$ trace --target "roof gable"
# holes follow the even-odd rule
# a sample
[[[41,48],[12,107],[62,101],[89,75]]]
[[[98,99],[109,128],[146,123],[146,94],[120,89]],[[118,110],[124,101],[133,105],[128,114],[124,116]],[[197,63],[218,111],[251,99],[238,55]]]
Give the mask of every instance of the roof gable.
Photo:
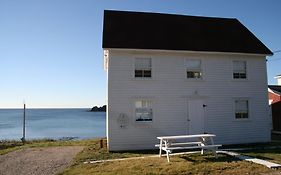
[[[113,11],[105,10],[104,13],[103,40],[103,48],[143,49],[168,50],[200,51],[217,52],[251,53],[256,54],[263,54],[270,55],[273,53],[259,40],[243,25],[236,19],[224,18],[216,18],[189,16],[154,13],[135,12]]]

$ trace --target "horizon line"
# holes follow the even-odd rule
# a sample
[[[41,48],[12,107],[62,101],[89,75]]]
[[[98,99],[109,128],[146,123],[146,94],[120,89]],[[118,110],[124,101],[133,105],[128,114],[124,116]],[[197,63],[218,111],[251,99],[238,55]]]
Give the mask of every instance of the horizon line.
[[[90,109],[94,107],[96,106],[94,106],[92,107],[29,107],[31,108],[27,107],[25,108],[27,109]],[[2,107],[4,108],[0,107],[0,111],[2,109],[23,109],[23,107]],[[100,107],[102,107],[101,105]]]

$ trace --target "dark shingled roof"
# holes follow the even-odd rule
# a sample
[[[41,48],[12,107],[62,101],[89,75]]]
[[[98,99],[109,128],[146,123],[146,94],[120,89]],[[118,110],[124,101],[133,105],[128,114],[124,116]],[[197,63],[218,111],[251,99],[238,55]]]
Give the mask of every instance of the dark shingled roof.
[[[275,93],[281,95],[281,86],[279,85],[268,85],[268,89],[269,88]]]
[[[236,19],[224,18],[202,17],[153,13],[120,11],[105,10],[104,13],[103,39],[102,48],[143,49],[170,50],[198,51],[217,52],[228,52],[243,53],[264,54],[270,55],[273,53],[241,23]]]

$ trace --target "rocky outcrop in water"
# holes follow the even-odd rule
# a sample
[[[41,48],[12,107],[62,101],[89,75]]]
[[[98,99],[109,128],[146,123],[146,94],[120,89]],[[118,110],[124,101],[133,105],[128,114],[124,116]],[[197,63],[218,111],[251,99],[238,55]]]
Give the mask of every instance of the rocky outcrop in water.
[[[93,112],[106,112],[106,105],[105,105],[101,107],[94,106],[90,111]]]

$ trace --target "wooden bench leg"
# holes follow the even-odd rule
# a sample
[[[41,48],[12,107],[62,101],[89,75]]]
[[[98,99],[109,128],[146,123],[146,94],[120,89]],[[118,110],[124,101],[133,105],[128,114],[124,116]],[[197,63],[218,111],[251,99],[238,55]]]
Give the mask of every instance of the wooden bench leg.
[[[217,148],[213,148],[212,151],[216,159],[217,158],[218,158],[217,154],[216,150],[217,152]],[[211,144],[214,145],[214,142],[212,137],[210,137]]]
[[[159,153],[159,157],[163,156],[162,155],[162,145],[163,147],[162,142],[163,142],[161,138],[160,141],[160,143],[159,150],[160,148]]]
[[[205,138],[202,138],[201,141],[201,145],[199,146],[205,146]],[[201,155],[205,154],[204,153],[204,149],[202,147],[201,151]]]
[[[166,150],[167,161],[170,162],[169,155],[169,150],[167,150],[168,146],[167,140],[166,142],[164,139],[165,145],[165,149],[166,147],[165,152]]]
[[[169,151],[167,150],[166,149],[167,161],[170,162],[169,155]]]

